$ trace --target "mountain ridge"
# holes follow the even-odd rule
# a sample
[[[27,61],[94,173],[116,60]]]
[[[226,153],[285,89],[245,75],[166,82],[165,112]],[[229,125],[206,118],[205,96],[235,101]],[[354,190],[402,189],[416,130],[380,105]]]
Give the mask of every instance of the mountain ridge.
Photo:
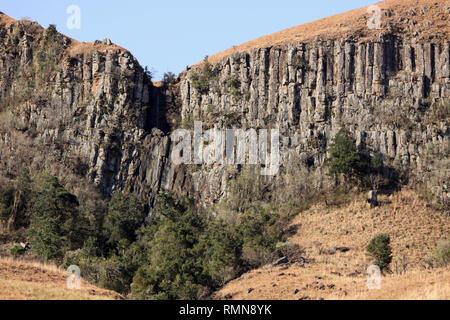
[[[274,47],[290,43],[301,42],[305,43],[320,40],[334,40],[338,38],[354,37],[360,41],[378,40],[383,33],[390,32],[395,28],[410,36],[417,32],[426,39],[437,37],[449,38],[450,32],[450,27],[445,18],[445,12],[450,15],[450,4],[433,0],[388,0],[375,3],[373,5],[356,9],[324,18],[290,28],[268,35],[257,38],[215,54],[209,57],[211,63],[215,63],[235,53],[248,52],[253,49],[260,48]],[[381,10],[381,28],[370,30],[366,24],[371,15],[367,10],[373,6],[378,6]],[[408,24],[414,20],[414,28],[408,28]],[[431,20],[434,24],[428,25]],[[440,12],[442,7],[445,11]]]

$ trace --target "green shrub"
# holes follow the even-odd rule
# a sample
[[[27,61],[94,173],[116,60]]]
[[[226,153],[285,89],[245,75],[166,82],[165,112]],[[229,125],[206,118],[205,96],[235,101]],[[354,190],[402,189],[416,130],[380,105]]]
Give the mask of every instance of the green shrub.
[[[436,258],[437,261],[440,266],[447,266],[450,262],[450,239],[448,239],[448,240],[440,242],[437,247],[433,253]]]
[[[239,79],[235,76],[232,75],[228,75],[225,81],[225,86],[229,94],[236,97],[240,96],[241,94],[240,87],[241,89],[241,83]]]
[[[209,62],[207,57],[205,57],[203,61],[203,65],[202,69],[200,73],[194,72],[191,76],[191,82],[193,87],[201,94],[206,94],[209,92],[210,88],[210,83],[213,78],[213,70],[212,66]]]
[[[299,54],[298,54],[294,56],[293,61],[293,66],[297,69],[303,69],[308,70],[308,62]]]
[[[142,205],[136,197],[132,195],[126,195],[119,192],[114,194],[108,202],[107,214],[104,219],[104,223],[103,228],[105,237],[107,240],[107,244],[114,248],[115,248],[122,239],[127,239],[130,243],[136,241],[136,231],[143,225],[146,215]]]
[[[425,259],[425,263],[432,267],[445,267],[449,265],[450,263],[450,239],[446,240],[444,240],[440,241],[435,249],[432,254],[428,255]]]
[[[388,269],[390,264],[392,260],[392,249],[390,245],[390,236],[386,234],[379,234],[373,238],[367,246],[366,249],[367,253],[376,261],[374,263],[382,270]]]
[[[0,218],[3,223],[7,223],[8,221],[11,217],[12,209],[14,201],[14,197],[15,189],[11,187],[7,187],[4,191],[0,191]]]
[[[48,43],[55,40],[56,35],[57,37],[58,32],[55,24],[50,24],[48,28],[46,29],[45,36],[45,41]]]
[[[16,258],[20,255],[22,255],[26,251],[22,246],[18,245],[14,245],[10,250],[10,255],[15,258]]]
[[[113,256],[112,258],[106,259],[101,260],[99,267],[99,274],[98,285],[104,288],[118,292],[123,293],[127,293],[129,290],[129,285],[128,280],[124,273],[125,273],[124,266],[122,262],[119,257]]]
[[[208,222],[208,226],[205,232],[205,236],[203,236],[200,242],[200,249],[203,246],[205,256],[204,265],[205,272],[211,277],[210,287],[218,287],[222,286],[239,275],[242,270],[241,266],[242,262],[241,258],[242,252],[243,241],[235,229],[227,225],[219,219],[213,218]]]
[[[32,85],[32,87],[39,87],[47,84],[50,80],[52,76],[57,70],[58,65],[61,59],[64,52],[64,46],[62,43],[62,38],[57,31],[55,25],[50,25],[46,31],[44,35],[44,40],[38,48],[38,49],[33,52],[33,74],[38,82]]]
[[[125,294],[129,293],[132,276],[133,275],[127,274],[127,266],[119,256],[111,256],[110,258],[98,257],[94,255],[85,246],[84,248],[66,252],[63,262],[64,269],[74,264],[80,268],[82,278],[89,282],[106,289],[113,290],[120,293]]]
[[[27,170],[22,170],[18,175],[14,181],[10,181],[0,188],[0,219],[6,226],[9,231],[16,230],[22,227],[27,227],[29,224],[29,216],[28,207],[34,194],[31,189],[31,180]]]
[[[170,195],[160,195],[158,214],[163,218],[157,222],[156,232],[148,245],[147,263],[138,269],[131,288],[133,296],[138,299],[197,299],[210,281],[208,275],[203,272],[204,251],[200,250],[199,241],[206,227],[205,219],[192,211],[192,205],[185,197],[178,201]]]
[[[177,77],[174,73],[170,72],[166,72],[168,73],[164,73],[163,78],[163,82],[167,85],[171,84],[175,84],[177,81]]]
[[[325,162],[325,166],[328,167],[328,174],[334,177],[337,182],[338,180],[338,176],[342,174],[347,180],[354,180],[361,177],[361,173],[365,171],[367,167],[367,164],[358,151],[356,147],[355,141],[347,130],[343,129],[340,129],[330,146],[328,150],[329,156]]]
[[[83,248],[81,249],[72,250],[66,252],[63,261],[62,265],[66,270],[70,265],[75,265],[79,267],[81,272],[81,277],[89,282],[93,284],[99,284],[99,278],[101,266],[103,259],[93,256],[89,256],[88,252]]]
[[[258,267],[267,263],[276,258],[277,244],[283,241],[283,229],[286,225],[281,216],[273,211],[273,208],[261,205],[257,205],[247,211],[240,217],[238,231],[243,241],[243,250],[244,254],[243,258],[250,268]]]
[[[42,173],[36,181],[37,192],[30,209],[31,222],[28,231],[32,250],[39,258],[45,261],[52,259],[62,258],[66,250],[73,250],[81,247],[89,232],[89,222],[87,218],[79,212],[78,207],[79,203],[75,195],[71,194],[60,185],[58,179],[46,173]]]

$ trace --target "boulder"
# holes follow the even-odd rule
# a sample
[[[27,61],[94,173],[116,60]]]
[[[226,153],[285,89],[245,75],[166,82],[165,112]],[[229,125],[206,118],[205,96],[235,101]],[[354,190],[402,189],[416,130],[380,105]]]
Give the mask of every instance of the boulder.
[[[286,257],[282,257],[273,264],[275,266],[277,266],[289,263],[289,259]]]
[[[369,191],[367,200],[371,207],[379,206],[378,205],[378,194],[376,190],[373,190]]]

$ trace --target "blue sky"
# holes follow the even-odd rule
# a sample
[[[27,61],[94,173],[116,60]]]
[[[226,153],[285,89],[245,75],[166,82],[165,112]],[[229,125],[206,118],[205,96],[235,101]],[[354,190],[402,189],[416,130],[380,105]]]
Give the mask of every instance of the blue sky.
[[[211,55],[255,38],[331,15],[379,2],[375,0],[317,0],[313,1],[295,0],[230,0],[226,1],[184,0],[161,0],[157,1],[131,0],[126,1],[102,0],[7,0],[0,3],[0,10],[16,19],[28,17],[46,27],[50,24],[56,24],[59,31],[80,41],[92,41],[98,39],[110,38],[114,42],[128,49],[139,61],[142,66],[147,66],[156,72],[155,78],[160,78],[164,72],[171,71],[178,74],[187,66],[202,60],[206,55]],[[70,16],[66,11],[70,5],[77,5],[81,11],[81,29],[71,29],[67,28],[67,21]]]

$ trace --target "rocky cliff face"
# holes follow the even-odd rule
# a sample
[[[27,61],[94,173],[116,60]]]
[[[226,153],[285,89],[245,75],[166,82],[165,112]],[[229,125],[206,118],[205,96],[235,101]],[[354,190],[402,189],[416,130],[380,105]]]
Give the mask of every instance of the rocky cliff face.
[[[299,196],[289,190],[303,191],[302,185],[319,190],[330,184],[323,168],[327,148],[338,129],[345,127],[352,132],[360,149],[370,155],[381,152],[385,164],[395,169],[404,178],[404,182],[417,183],[436,195],[447,204],[449,200],[449,166],[450,60],[448,12],[450,8],[447,4],[427,1],[404,3],[396,1],[382,3],[380,30],[372,30],[367,27],[369,16],[364,8],[349,18],[344,15],[333,17],[325,21],[299,27],[298,36],[306,41],[287,41],[285,36],[296,29],[280,32],[277,41],[268,37],[255,40],[227,52],[212,57],[214,71],[208,93],[197,89],[193,80],[199,68],[184,73],[180,85],[183,120],[200,120],[208,126],[220,129],[231,128],[278,128],[280,132],[281,173],[272,179],[273,197],[286,198]],[[231,177],[235,174],[235,167],[218,165],[208,170],[200,170],[191,175],[193,186],[199,186],[200,198],[217,199],[225,194]],[[331,21],[346,32],[330,31],[328,36],[321,34],[313,38],[303,35],[301,31],[317,32],[315,28],[329,31]],[[269,41],[279,43],[272,46],[259,47]],[[356,26],[350,32],[345,28],[350,24]]]
[[[194,119],[203,122],[204,128],[228,129],[233,128],[253,129],[276,128],[280,130],[281,167],[278,175],[264,178],[270,185],[274,197],[285,199],[296,196],[306,187],[319,190],[329,184],[323,165],[327,147],[337,131],[344,126],[354,134],[360,149],[369,154],[380,152],[387,163],[413,182],[421,182],[443,201],[448,201],[449,161],[450,50],[448,33],[444,30],[426,38],[416,35],[415,29],[400,32],[393,27],[375,32],[369,38],[358,32],[329,38],[325,36],[301,42],[297,41],[234,52],[215,61],[207,90],[198,90],[192,78],[198,71],[198,66],[181,74],[177,84],[156,88],[129,52],[108,42],[88,44],[80,43],[26,21],[12,21],[1,15],[0,26],[0,98],[4,120],[9,115],[9,131],[3,128],[0,138],[2,170],[9,173],[19,135],[43,153],[94,184],[106,195],[118,190],[134,192],[153,206],[155,195],[161,191],[175,191],[196,197],[201,204],[208,204],[226,196],[231,181],[242,170],[240,165],[175,165],[169,160],[173,146],[169,134],[179,127],[192,128]],[[450,8],[442,3],[436,7],[433,3],[427,12],[445,13]],[[43,158],[29,157],[29,164]],[[414,11],[415,20],[421,14]]]
[[[106,41],[90,44],[80,43],[59,34],[50,29],[45,30],[35,23],[27,21],[11,21],[0,26],[0,95],[2,103],[2,116],[7,122],[0,140],[5,172],[13,170],[7,167],[12,157],[22,157],[15,151],[18,136],[23,135],[29,145],[36,146],[40,153],[47,153],[46,158],[52,157],[95,184],[105,196],[117,190],[138,188],[136,177],[141,165],[140,155],[149,152],[155,157],[155,165],[150,164],[152,157],[146,159],[144,167],[150,178],[144,183],[150,193],[159,179],[150,174],[153,166],[158,167],[159,153],[151,149],[165,139],[159,138],[167,127],[164,121],[164,110],[157,109],[164,104],[157,99],[161,94],[153,87],[143,69],[129,52]],[[25,164],[32,165],[34,159]],[[151,100],[157,101],[152,107]]]
[[[283,173],[299,164],[308,167],[308,175],[301,177],[321,188],[326,179],[321,169],[329,142],[343,125],[354,134],[359,147],[369,153],[380,152],[386,161],[402,172],[408,172],[427,183],[439,193],[446,195],[448,178],[449,130],[448,106],[450,93],[449,41],[435,42],[405,41],[393,35],[385,35],[376,41],[362,42],[351,40],[318,41],[293,44],[279,47],[255,49],[248,53],[237,53],[217,63],[215,67],[215,83],[208,94],[200,94],[193,88],[189,72],[181,83],[181,93],[183,104],[183,118],[204,120],[219,128],[234,126],[249,128],[279,128],[281,135],[281,149]],[[240,82],[239,94],[232,95],[227,92],[227,81],[231,76]],[[220,174],[211,186],[216,194],[221,194],[224,189],[219,182],[228,180]],[[227,116],[234,113],[239,115],[234,123],[226,123]],[[203,172],[198,175],[205,181],[213,180],[209,172]],[[439,170],[430,174],[440,178],[431,182],[427,172]],[[438,162],[444,161],[435,167],[430,161]],[[215,110],[215,117],[211,119],[211,109]]]

